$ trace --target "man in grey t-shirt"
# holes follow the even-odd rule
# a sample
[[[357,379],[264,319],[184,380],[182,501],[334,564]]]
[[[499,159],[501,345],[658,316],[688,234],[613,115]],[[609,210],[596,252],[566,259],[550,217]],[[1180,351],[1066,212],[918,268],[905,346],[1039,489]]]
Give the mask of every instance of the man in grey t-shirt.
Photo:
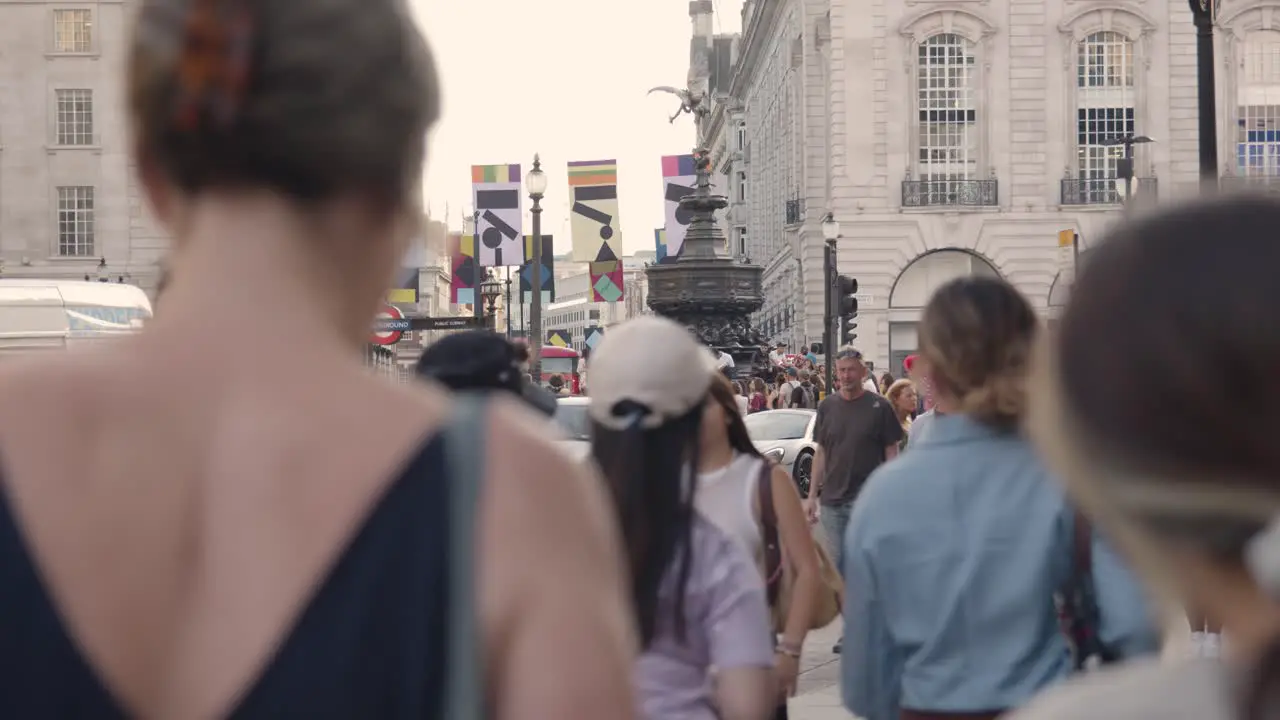
[[[829,550],[836,567],[841,568],[843,541],[854,501],[869,475],[884,462],[897,456],[903,430],[888,400],[876,393],[866,391],[863,386],[867,371],[859,351],[846,347],[837,352],[834,371],[840,386],[840,392],[829,396],[819,404],[814,433],[817,449],[812,468],[812,490],[803,505],[811,520],[819,516]]]

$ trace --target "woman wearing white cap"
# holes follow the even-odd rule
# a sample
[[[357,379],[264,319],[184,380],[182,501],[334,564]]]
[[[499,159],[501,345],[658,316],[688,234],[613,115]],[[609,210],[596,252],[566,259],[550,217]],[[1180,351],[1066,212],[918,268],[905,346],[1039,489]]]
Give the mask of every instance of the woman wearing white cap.
[[[773,678],[774,651],[764,588],[760,574],[744,549],[695,511],[694,469],[698,464],[699,431],[712,380],[718,373],[714,356],[696,343],[684,327],[659,317],[642,317],[611,329],[594,353],[590,411],[594,455],[611,488],[622,530],[633,586],[633,607],[643,649],[633,674],[641,717],[657,720],[762,720],[772,714],[776,700]]]

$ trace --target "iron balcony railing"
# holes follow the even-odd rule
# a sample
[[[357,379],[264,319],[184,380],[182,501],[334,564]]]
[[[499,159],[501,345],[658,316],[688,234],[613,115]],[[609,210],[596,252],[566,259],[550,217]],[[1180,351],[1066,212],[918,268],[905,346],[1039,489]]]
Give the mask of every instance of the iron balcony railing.
[[[1061,204],[1071,206],[1117,204],[1123,202],[1123,195],[1118,177],[1106,177],[1104,178],[1067,178],[1061,180]],[[1133,178],[1135,198],[1142,200],[1153,199],[1157,196],[1158,186],[1157,178],[1152,177]]]
[[[906,180],[902,182],[902,207],[962,206],[994,206],[998,204],[998,181],[994,179],[980,180],[959,179],[934,181]]]
[[[785,225],[796,225],[804,222],[805,210],[805,203],[804,199],[792,199],[785,202]]]
[[[1219,178],[1220,188],[1225,191],[1246,191],[1275,193],[1280,191],[1280,175],[1257,175],[1247,176],[1227,175]]]

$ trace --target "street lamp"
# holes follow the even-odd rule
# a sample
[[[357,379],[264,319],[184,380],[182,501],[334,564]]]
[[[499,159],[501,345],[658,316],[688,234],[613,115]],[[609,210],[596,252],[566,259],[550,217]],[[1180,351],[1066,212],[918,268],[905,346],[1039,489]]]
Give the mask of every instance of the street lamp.
[[[833,382],[834,358],[834,335],[833,331],[834,315],[834,285],[837,274],[836,270],[837,252],[836,244],[840,234],[840,224],[829,211],[821,223],[821,231],[825,242],[823,267],[824,273],[824,312],[823,345],[825,360],[825,387],[830,391]]]
[[[487,271],[485,279],[480,288],[480,292],[481,296],[486,303],[488,312],[487,324],[490,329],[496,329],[496,301],[502,292],[502,284],[494,275],[491,270]]]
[[[1144,135],[1129,135],[1106,138],[1099,143],[1106,146],[1124,146],[1124,154],[1117,166],[1117,176],[1115,182],[1117,194],[1121,195],[1127,205],[1133,196],[1134,163],[1133,152],[1134,145],[1152,143],[1153,139]]]
[[[531,298],[529,347],[530,351],[530,373],[535,383],[541,383],[541,347],[543,342],[542,329],[542,261],[541,208],[540,203],[547,189],[548,180],[541,167],[539,154],[535,154],[532,167],[525,177],[526,188],[532,201],[531,214],[532,218],[531,261]]]

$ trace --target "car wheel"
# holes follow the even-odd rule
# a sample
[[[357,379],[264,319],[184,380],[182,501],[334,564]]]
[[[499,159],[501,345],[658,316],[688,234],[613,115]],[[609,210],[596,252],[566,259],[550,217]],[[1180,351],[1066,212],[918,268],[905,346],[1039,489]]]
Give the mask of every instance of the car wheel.
[[[814,454],[810,451],[806,450],[799,454],[793,466],[793,478],[797,486],[799,493],[802,498],[808,498],[811,482],[812,469]]]

